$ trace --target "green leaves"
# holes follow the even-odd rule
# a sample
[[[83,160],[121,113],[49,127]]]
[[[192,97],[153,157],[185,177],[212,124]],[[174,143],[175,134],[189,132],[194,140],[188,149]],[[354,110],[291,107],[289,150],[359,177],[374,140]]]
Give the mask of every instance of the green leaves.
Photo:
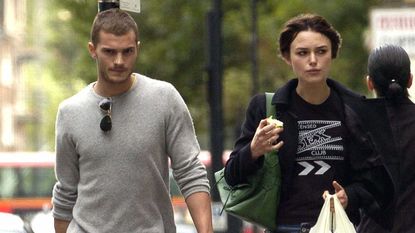
[[[207,42],[206,15],[213,5],[211,1],[181,0],[153,0],[151,1],[141,1],[141,14],[131,13],[139,26],[141,43],[136,70],[145,75],[173,83],[183,96],[194,118],[196,130],[199,135],[205,135],[209,130],[208,122],[207,84],[208,76],[205,69],[207,62]],[[364,32],[368,26],[368,9],[381,1],[305,0],[277,1],[273,0],[257,0],[258,52],[257,56],[259,84],[259,92],[272,91],[294,76],[290,68],[278,56],[277,38],[284,22],[293,16],[307,12],[320,14],[329,20],[342,35],[343,45],[338,58],[334,61],[331,74],[333,78],[362,93],[365,89],[362,80],[365,74],[367,54],[364,44]],[[89,39],[89,31],[94,17],[97,12],[97,2],[89,0],[75,0],[57,1],[49,0],[47,4],[49,16],[47,27],[48,37],[47,44],[49,56],[48,67],[56,79],[71,82],[70,80],[82,80],[86,83],[96,80],[96,66],[87,51],[87,43]],[[222,1],[223,57],[224,65],[223,80],[224,120],[229,133],[225,137],[227,141],[226,146],[231,146],[234,139],[233,129],[238,128],[248,101],[252,95],[251,32],[252,21],[251,14],[251,1],[228,0]],[[62,17],[62,11],[70,14],[69,18]],[[202,148],[209,143],[201,140]]]

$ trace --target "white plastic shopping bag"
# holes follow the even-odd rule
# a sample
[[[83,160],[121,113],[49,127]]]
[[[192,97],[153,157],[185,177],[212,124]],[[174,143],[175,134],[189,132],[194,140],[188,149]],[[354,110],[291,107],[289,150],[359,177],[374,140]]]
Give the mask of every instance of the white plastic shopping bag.
[[[326,198],[316,223],[310,230],[310,233],[357,233],[353,225],[350,221],[341,204],[336,195],[332,195],[328,194]]]

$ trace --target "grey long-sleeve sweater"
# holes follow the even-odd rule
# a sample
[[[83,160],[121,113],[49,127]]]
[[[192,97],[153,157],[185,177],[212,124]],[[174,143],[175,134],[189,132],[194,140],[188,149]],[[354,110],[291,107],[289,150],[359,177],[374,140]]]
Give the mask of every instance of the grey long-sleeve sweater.
[[[56,170],[57,182],[53,191],[53,214],[56,219],[71,220],[67,233],[87,232],[91,233],[176,232],[174,222],[173,211],[169,194],[169,157],[174,176],[185,198],[195,192],[209,192],[209,184],[204,167],[197,158],[200,150],[194,131],[192,120],[183,99],[171,84],[136,74],[137,82],[128,92],[112,98],[112,129],[104,133],[99,126],[100,121],[104,115],[97,104],[104,98],[94,92],[92,83],[77,94],[61,103],[59,107],[56,125]]]

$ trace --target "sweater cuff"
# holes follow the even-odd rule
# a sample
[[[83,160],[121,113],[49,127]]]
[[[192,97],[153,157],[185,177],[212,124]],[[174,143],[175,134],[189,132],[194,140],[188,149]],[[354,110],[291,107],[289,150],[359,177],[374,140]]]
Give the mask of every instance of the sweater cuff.
[[[240,150],[241,162],[240,166],[243,166],[243,168],[247,173],[248,174],[252,174],[256,171],[260,169],[263,165],[264,160],[264,156],[259,157],[257,160],[253,160],[251,151],[250,146],[250,144],[247,144]]]
[[[75,203],[76,197],[77,196],[69,195],[65,195],[65,193],[60,189],[58,184],[54,185],[52,200],[53,207],[52,211],[53,217],[57,219],[69,221],[73,219],[72,213],[73,207]],[[74,200],[75,201],[70,201],[70,200]]]
[[[357,192],[358,189],[356,184],[352,184],[344,188],[348,199],[347,210],[353,211],[357,209],[359,205],[359,198]]]
[[[72,210],[70,209],[65,208],[54,205],[52,211],[53,217],[56,219],[64,220],[69,221],[71,221],[73,217],[72,214]]]

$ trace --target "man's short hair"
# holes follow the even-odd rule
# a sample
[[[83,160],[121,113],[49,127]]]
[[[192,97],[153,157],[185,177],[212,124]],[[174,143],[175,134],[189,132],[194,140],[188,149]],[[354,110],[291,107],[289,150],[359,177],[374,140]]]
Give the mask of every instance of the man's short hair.
[[[99,35],[100,31],[102,31],[113,34],[119,36],[126,34],[132,30],[136,37],[136,42],[138,42],[139,35],[138,31],[138,27],[136,23],[132,17],[126,12],[117,8],[106,10],[98,13],[95,18],[92,26],[90,35],[90,39],[95,47],[99,42]]]

